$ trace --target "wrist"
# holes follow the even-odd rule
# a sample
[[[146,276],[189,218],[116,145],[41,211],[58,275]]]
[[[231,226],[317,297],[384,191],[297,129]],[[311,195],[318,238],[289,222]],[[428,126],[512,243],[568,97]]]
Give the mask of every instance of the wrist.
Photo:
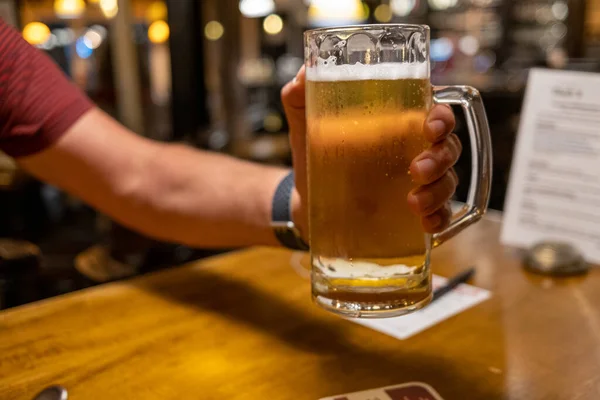
[[[294,173],[290,170],[285,177],[280,181],[275,191],[272,202],[271,222],[271,226],[276,237],[280,244],[287,248],[299,250],[308,250],[308,245],[305,239],[306,234],[304,213],[301,201],[301,197],[297,195],[295,188]]]

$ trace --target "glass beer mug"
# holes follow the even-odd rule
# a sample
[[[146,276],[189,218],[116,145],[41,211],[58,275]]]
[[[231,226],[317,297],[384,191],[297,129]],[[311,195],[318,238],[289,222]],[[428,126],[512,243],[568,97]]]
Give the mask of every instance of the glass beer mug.
[[[315,302],[329,311],[349,317],[373,318],[398,316],[425,307],[432,299],[430,250],[481,218],[486,210],[491,186],[492,161],[490,132],[479,91],[467,86],[433,87],[430,82],[429,26],[390,24],[317,29],[305,32],[306,102],[309,205],[309,231],[311,254],[312,295]],[[469,131],[473,158],[471,184],[466,205],[452,219],[451,225],[440,234],[425,235],[418,218],[408,209],[407,196],[415,186],[409,172],[409,166],[414,158],[429,146],[423,136],[423,126],[433,103],[463,106]]]

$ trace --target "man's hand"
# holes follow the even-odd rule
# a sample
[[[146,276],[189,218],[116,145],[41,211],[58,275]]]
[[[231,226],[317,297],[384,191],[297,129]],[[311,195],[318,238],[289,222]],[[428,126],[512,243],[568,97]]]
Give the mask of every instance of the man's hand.
[[[462,144],[456,135],[452,133],[455,126],[454,114],[449,106],[441,105],[436,105],[431,110],[424,126],[424,133],[427,140],[432,143],[431,147],[415,158],[411,164],[410,171],[414,181],[421,186],[409,193],[407,199],[410,209],[421,218],[423,229],[429,233],[436,233],[444,229],[449,225],[451,214],[449,202],[456,189],[458,182],[458,178],[453,168],[462,152]]]
[[[449,106],[436,105],[431,110],[424,127],[424,133],[427,140],[432,143],[431,147],[414,159],[409,169],[413,178],[419,186],[408,195],[407,201],[410,208],[414,213],[421,217],[423,229],[429,233],[437,233],[449,225],[451,214],[449,203],[459,181],[453,168],[462,150],[461,144],[456,135],[452,134],[455,124],[454,114]],[[299,197],[297,205],[303,205],[307,204],[306,147],[305,97],[305,71],[303,66],[293,81],[288,83],[282,90],[282,99],[290,129],[290,137],[296,181],[296,187]],[[306,206],[295,206],[294,221],[306,236],[307,213]]]

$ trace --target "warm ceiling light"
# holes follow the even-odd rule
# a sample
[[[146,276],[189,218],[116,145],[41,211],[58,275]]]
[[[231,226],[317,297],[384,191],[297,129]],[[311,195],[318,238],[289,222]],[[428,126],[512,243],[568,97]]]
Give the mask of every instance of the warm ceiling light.
[[[374,16],[377,21],[385,23],[390,22],[393,16],[390,6],[386,4],[382,4],[378,6],[377,6],[374,12]]]
[[[114,17],[115,17],[118,12],[118,5],[117,0],[99,0],[100,7],[103,14],[106,18],[110,19]]]
[[[337,24],[349,24],[363,21],[365,17],[365,10],[363,4],[360,0],[312,0],[309,9],[309,18],[312,24],[319,26]]]
[[[223,26],[220,22],[216,21],[212,20],[214,21],[209,21],[206,25],[204,31],[205,36],[208,40],[215,41],[219,39],[223,36],[224,31],[224,27]]]
[[[277,35],[282,31],[283,27],[283,20],[279,15],[275,14],[271,14],[264,19],[263,24],[263,28],[266,33],[270,35]]]
[[[77,18],[81,16],[85,11],[85,4],[84,0],[54,0],[54,10],[57,16],[61,18],[68,19]]]
[[[168,39],[170,34],[170,30],[168,24],[164,21],[155,21],[149,26],[148,33],[148,37],[151,42],[157,44],[165,43]]]
[[[458,2],[458,0],[429,0],[429,4],[433,9],[438,10],[443,10],[457,6]]]
[[[241,0],[239,4],[239,8],[241,13],[246,17],[250,18],[254,18],[263,17],[272,13],[275,11],[275,4],[273,0]]]
[[[162,1],[155,1],[151,3],[146,12],[146,16],[149,21],[166,20],[167,18],[167,8],[166,4]]]
[[[44,24],[40,22],[31,22],[25,26],[22,32],[24,39],[29,43],[33,45],[42,45],[47,41],[51,34],[50,29]]]

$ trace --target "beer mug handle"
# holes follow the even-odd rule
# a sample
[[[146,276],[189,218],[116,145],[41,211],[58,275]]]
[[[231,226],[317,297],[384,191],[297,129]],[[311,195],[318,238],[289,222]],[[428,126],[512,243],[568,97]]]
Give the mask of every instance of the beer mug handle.
[[[436,247],[454,236],[472,224],[481,219],[487,209],[490,195],[492,178],[492,158],[491,137],[486,114],[482,99],[478,91],[474,88],[466,86],[433,87],[435,104],[460,105],[465,113],[470,139],[472,155],[472,171],[467,201],[460,211],[453,214],[449,227],[443,231],[433,235],[433,246]]]

